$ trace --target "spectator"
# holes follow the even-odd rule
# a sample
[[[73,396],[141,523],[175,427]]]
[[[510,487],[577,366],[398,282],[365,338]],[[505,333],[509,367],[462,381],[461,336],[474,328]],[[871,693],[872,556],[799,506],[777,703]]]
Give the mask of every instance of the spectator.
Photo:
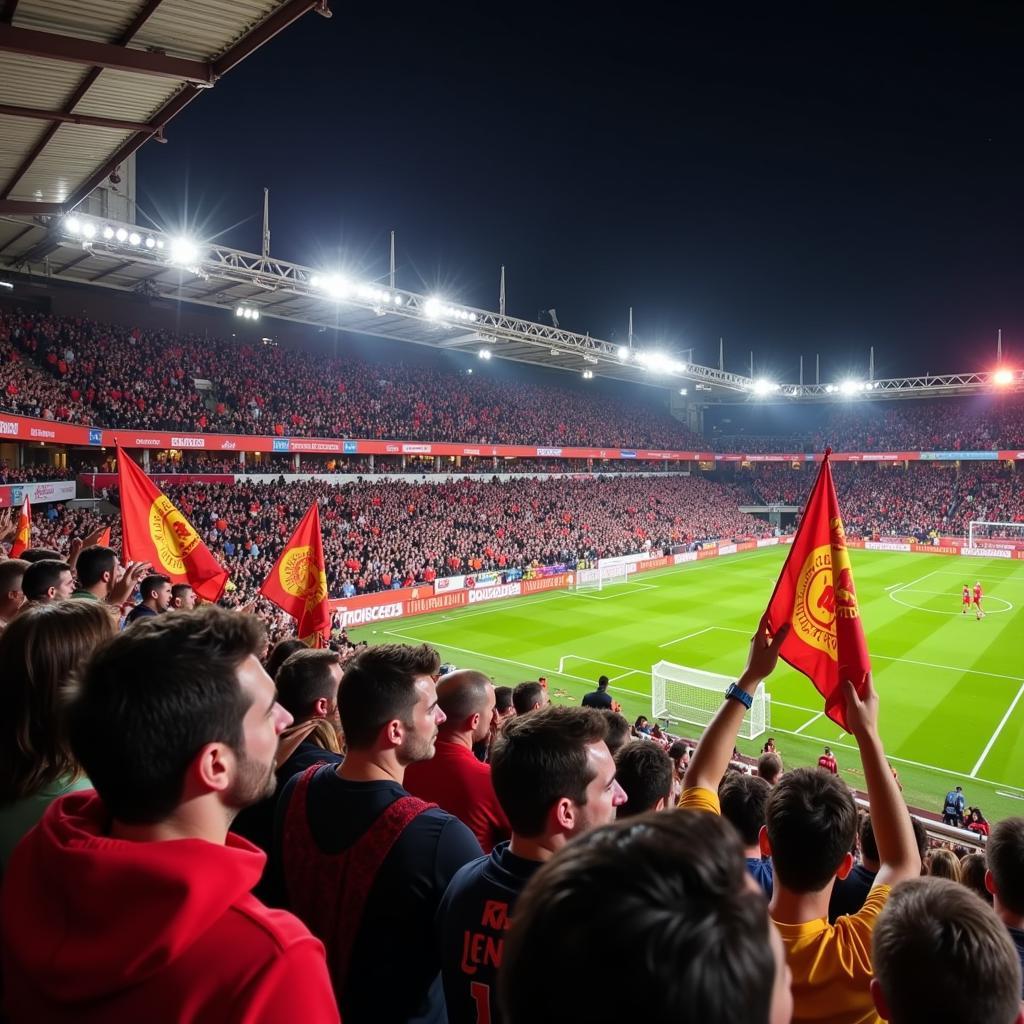
[[[951,850],[943,848],[938,848],[928,853],[924,859],[926,874],[956,882],[960,882],[960,871],[959,860]]]
[[[1014,817],[997,823],[986,844],[986,857],[988,868],[985,880],[986,887],[993,897],[993,907],[1002,922],[1008,929],[1021,963],[1024,968],[1024,817]]]
[[[528,681],[517,685],[513,692],[513,702],[517,716],[525,715],[533,711],[541,709],[548,705],[549,699],[547,691],[542,688],[538,682]]]
[[[44,604],[69,598],[74,590],[74,578],[71,569],[66,562],[56,559],[42,559],[33,563],[25,570],[22,581],[22,589],[27,601],[34,604]]]
[[[572,838],[614,820],[615,809],[626,797],[615,781],[616,767],[604,741],[608,717],[593,709],[551,707],[509,722],[496,738],[491,758],[494,786],[511,826],[511,841],[498,844],[489,855],[470,862],[455,875],[444,896],[437,918],[447,1013],[450,1024],[474,1024],[483,1018],[496,1024],[501,1018],[496,1002],[498,969],[501,963],[505,931],[514,914],[517,897],[534,873]]]
[[[960,862],[960,883],[976,894],[991,907],[993,901],[992,895],[985,886],[986,862],[984,853],[976,852],[965,855]]]
[[[496,699],[493,685],[487,675],[471,670],[460,670],[441,677],[437,684],[438,705],[446,718],[440,726],[433,758],[408,765],[405,778],[406,789],[414,796],[437,805],[454,815],[471,830],[486,854],[510,836],[510,825],[494,792],[490,766],[481,762],[473,754],[474,745],[486,742],[496,722]]]
[[[921,879],[907,881],[895,888],[875,927],[871,952],[876,974],[870,983],[871,996],[880,1018],[898,1024],[929,1024],[936,1021],[983,1021],[987,1024],[1015,1024],[1020,1018],[1021,969],[1013,947],[994,912],[950,880]]]
[[[608,733],[606,737],[606,742],[614,758],[619,752],[630,740],[631,736],[629,723],[621,713],[613,711],[605,711],[608,718]]]
[[[35,564],[37,562],[45,560],[51,560],[62,561],[62,555],[58,551],[46,548],[28,548],[21,553],[20,558],[25,561]]]
[[[277,757],[275,793],[241,811],[235,820],[233,830],[269,854],[272,847],[277,794],[291,778],[315,764],[342,764],[337,698],[342,673],[340,659],[335,651],[303,647],[284,661],[275,678],[278,703],[292,716],[293,724],[282,733]],[[274,893],[266,880],[255,889],[256,896],[272,898]]]
[[[3,882],[2,931],[19,939],[4,944],[6,1007],[13,1021],[88,1022],[207,1019],[338,1021],[321,946],[291,914],[269,910],[250,895],[265,859],[253,846],[227,832],[235,813],[270,790],[278,735],[291,719],[274,701],[273,686],[254,655],[262,643],[262,627],[251,617],[212,608],[153,619],[115,637],[92,656],[69,713],[71,750],[97,791],[72,793],[54,802],[12,856]],[[88,602],[74,602],[75,616],[99,615],[102,611]]]
[[[129,599],[136,586],[148,570],[146,563],[131,563],[126,567],[122,567],[116,553],[110,548],[94,545],[82,549],[75,564],[79,587],[72,593],[71,598],[106,602],[118,608]]]
[[[293,637],[278,641],[270,652],[265,665],[268,675],[276,681],[276,675],[283,663],[294,653],[308,649],[307,645],[300,639]]]
[[[8,863],[16,842],[37,822],[52,801],[70,791],[90,788],[69,747],[64,726],[62,700],[65,689],[96,647],[115,633],[115,621],[105,607],[82,607],[76,602],[52,602],[27,608],[0,636],[0,662],[4,667],[4,698],[0,708],[0,868]]]
[[[818,768],[828,772],[833,775],[838,775],[838,766],[837,761],[829,747],[825,746],[823,755],[818,758]]]
[[[581,706],[608,710],[612,709],[613,701],[608,691],[610,680],[605,674],[599,677],[596,690],[586,694],[581,701]]]
[[[620,749],[615,756],[616,777],[626,796],[625,802],[618,808],[617,817],[621,819],[638,815],[648,811],[664,810],[670,800],[673,777],[673,762],[667,753],[655,743],[633,740]]]
[[[126,626],[133,624],[141,619],[156,616],[167,611],[170,605],[172,589],[170,579],[164,575],[152,574],[143,578],[139,586],[141,601],[128,615],[126,619]]]
[[[171,598],[169,608],[176,610],[191,610],[195,608],[196,600],[195,594],[192,586],[187,583],[178,583],[171,586]]]
[[[770,858],[763,855],[759,845],[761,832],[766,822],[766,809],[771,787],[763,778],[738,772],[729,772],[719,787],[719,797],[722,816],[735,827],[744,846],[748,872],[770,900],[773,883],[772,864]]]
[[[991,829],[980,808],[972,807],[966,825],[967,829],[974,832],[980,836],[989,836]]]
[[[440,662],[433,648],[386,645],[364,649],[346,665],[339,693],[339,711],[348,749],[342,766],[323,765],[293,778],[282,793],[275,830],[275,856],[285,883],[289,905],[325,941],[332,980],[343,1018],[352,1021],[444,1021],[444,1003],[433,931],[438,904],[453,875],[464,864],[480,856],[481,848],[472,833],[457,818],[408,794],[402,785],[407,766],[433,756],[439,727],[444,721],[433,678]]]
[[[776,785],[783,772],[783,764],[780,756],[774,752],[765,752],[760,755],[757,764],[757,775],[771,786]]]
[[[511,687],[507,686],[497,686],[494,691],[495,693],[495,713],[499,721],[515,716],[516,712],[513,702],[513,692]]]
[[[535,874],[521,897],[506,941],[498,984],[502,1017],[506,1024],[562,1024],[569,1020],[600,1024],[615,1024],[641,1017],[656,1021],[699,1021],[703,1024],[783,1024],[791,1019],[792,1004],[783,949],[766,912],[765,902],[746,874],[741,844],[732,827],[711,814],[652,813],[600,828],[567,845]],[[563,978],[590,978],[597,963],[614,965],[614,982],[551,984],[550,965],[556,963]]]
[[[0,561],[0,633],[6,628],[25,603],[25,595],[23,591],[23,577],[30,564],[22,559],[14,558],[8,558]]]
[[[689,748],[684,740],[675,740],[669,746],[668,753],[673,763],[673,781],[671,802],[673,806],[677,804],[681,795],[683,782],[689,760]]]

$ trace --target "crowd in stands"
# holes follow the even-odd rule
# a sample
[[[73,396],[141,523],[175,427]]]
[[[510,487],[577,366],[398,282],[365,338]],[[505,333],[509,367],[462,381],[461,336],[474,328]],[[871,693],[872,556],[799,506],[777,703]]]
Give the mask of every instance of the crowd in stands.
[[[5,668],[5,700],[0,705],[0,911],[3,1011],[9,1021],[92,1021],[407,1022],[615,1022],[628,1018],[641,991],[646,1016],[705,1024],[965,1020],[1019,1024],[1024,993],[1024,817],[990,823],[954,789],[945,802],[967,817],[985,852],[964,855],[926,846],[923,830],[910,816],[879,736],[880,702],[870,679],[844,688],[846,717],[859,753],[870,815],[863,817],[837,768],[786,766],[770,738],[753,776],[732,770],[747,697],[774,671],[785,634],[756,629],[745,667],[692,751],[640,715],[630,728],[603,678],[579,707],[553,703],[544,679],[500,688],[478,670],[444,667],[430,646],[380,645],[336,653],[284,639],[273,650],[257,617],[216,607],[191,610],[190,596],[142,578],[144,601],[122,625],[117,610],[138,581],[108,549],[75,535],[63,562],[36,548],[28,560],[0,559],[0,662]],[[551,984],[552,963],[568,978],[583,978],[601,961],[614,965],[616,984]]]
[[[0,485],[33,482],[48,482],[73,479],[77,475],[72,467],[64,467],[47,464],[31,464],[19,467],[10,465],[7,461],[1,461],[0,466]]]
[[[518,380],[511,401],[509,383],[480,373],[470,376],[434,363],[370,362],[351,354],[335,357],[303,348],[271,347],[30,313],[0,313],[0,399],[9,410],[31,416],[117,428],[302,436],[384,438],[481,443],[693,448],[699,440],[666,411],[606,396],[597,401],[581,389]],[[195,380],[210,382],[210,389],[198,391]]]

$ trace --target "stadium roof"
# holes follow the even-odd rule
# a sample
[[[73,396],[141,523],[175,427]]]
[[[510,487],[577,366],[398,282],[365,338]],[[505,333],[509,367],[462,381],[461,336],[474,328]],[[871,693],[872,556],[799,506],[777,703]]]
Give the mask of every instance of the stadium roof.
[[[72,210],[148,139],[163,141],[163,129],[182,109],[246,57],[311,9],[329,15],[327,0],[0,0],[0,214],[58,214]]]

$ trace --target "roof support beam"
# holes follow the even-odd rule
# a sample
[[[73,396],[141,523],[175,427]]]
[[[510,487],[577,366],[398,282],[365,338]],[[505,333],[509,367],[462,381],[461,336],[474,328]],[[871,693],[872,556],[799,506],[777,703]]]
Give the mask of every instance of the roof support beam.
[[[11,24],[13,20],[15,12],[17,8],[19,0],[4,0],[0,6],[0,22]]]
[[[111,274],[119,272],[133,265],[133,261],[127,261],[116,264],[112,264],[111,266],[97,274],[90,279],[89,283],[93,283],[101,280]]]
[[[0,201],[0,214],[31,215],[60,215],[63,211],[63,206],[58,203],[38,202],[27,200],[10,200],[3,197]]]
[[[18,28],[0,23],[0,51],[103,68],[169,78],[211,87],[218,77],[210,64],[113,44],[95,42],[48,32]]]
[[[0,104],[0,115],[26,119],[101,127],[124,131],[145,132],[156,134],[159,130],[152,129],[148,123],[129,121],[112,118],[45,110],[36,108]]]
[[[33,230],[38,225],[30,224],[26,226],[5,244],[0,247],[0,255],[23,238],[27,234]]]

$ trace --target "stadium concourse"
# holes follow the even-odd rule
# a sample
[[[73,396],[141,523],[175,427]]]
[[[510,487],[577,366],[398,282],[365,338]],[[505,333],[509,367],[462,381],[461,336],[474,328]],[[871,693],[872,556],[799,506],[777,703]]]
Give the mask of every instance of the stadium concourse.
[[[18,501],[34,495],[28,559],[0,558],[0,653],[8,699],[0,723],[5,1012],[11,1020],[213,1020],[346,1022],[619,1021],[662,992],[678,1020],[876,1022],[906,993],[935,1020],[956,1003],[960,1020],[1016,1021],[1024,992],[1024,817],[990,822],[955,789],[912,823],[878,721],[913,709],[885,686],[846,696],[851,737],[833,743],[848,779],[854,755],[863,814],[829,754],[783,765],[771,741],[759,759],[737,758],[746,702],[776,670],[779,640],[740,620],[715,607],[715,588],[764,607],[767,557],[782,558],[776,506],[801,506],[815,465],[794,455],[824,440],[869,452],[938,451],[942,458],[834,467],[850,544],[932,559],[961,552],[967,523],[994,519],[992,559],[1022,555],[1024,510],[1012,449],[1024,447],[1020,395],[822,410],[812,431],[777,442],[744,435],[745,449],[790,456],[783,461],[567,458],[569,446],[702,450],[713,444],[658,405],[599,395],[525,372],[521,384],[462,373],[434,355],[389,362],[10,310],[0,315],[0,408],[22,424],[80,424],[102,440],[107,429],[232,435],[231,450],[189,451],[186,445],[132,449],[231,577],[220,605],[190,610],[194,595],[141,567],[122,567],[115,452],[104,444],[5,442],[0,472],[3,544],[13,539]],[[568,586],[580,568],[608,562],[670,574],[692,561],[690,615],[708,615],[705,628],[681,631],[656,582],[623,586],[644,596],[637,622],[617,623],[640,653],[610,649],[608,673],[643,674],[642,612],[672,619],[660,648],[698,650],[725,636],[732,696],[716,691],[702,735],[676,742],[656,724],[606,709],[621,683],[599,683],[581,707],[540,676],[503,688],[488,678],[495,661],[531,675],[527,645],[565,638],[546,596],[509,606],[514,649],[485,656],[481,610],[417,620],[467,662],[454,672],[410,624],[369,647],[336,623],[328,650],[306,649],[291,619],[256,595],[300,518],[319,505],[329,598],[365,610],[422,588],[431,610]],[[570,673],[603,665],[602,625],[615,621],[614,594],[579,594]],[[286,442],[308,436],[423,440],[406,453],[244,451],[259,434]],[[414,457],[438,442],[533,445],[524,459]],[[550,965],[581,978],[603,957],[636,986],[551,986]],[[796,716],[783,748],[805,751],[822,712],[784,704]],[[139,899],[130,927],[111,927],[131,874]],[[874,586],[869,600],[912,599],[917,580]],[[212,908],[208,920],[179,914],[183,890]],[[731,589],[710,556],[736,553]],[[1016,676],[984,670],[972,674],[1016,687]],[[968,940],[942,943],[946,921]],[[1015,709],[1011,704],[981,758],[982,762]],[[166,857],[165,838],[191,840]],[[986,463],[954,457],[977,446]]]

